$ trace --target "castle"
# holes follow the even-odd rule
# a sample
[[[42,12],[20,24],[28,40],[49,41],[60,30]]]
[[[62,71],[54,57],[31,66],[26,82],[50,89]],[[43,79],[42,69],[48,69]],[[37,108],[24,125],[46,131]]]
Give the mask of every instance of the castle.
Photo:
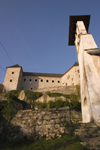
[[[6,91],[6,92],[12,90],[32,90],[32,91],[45,88],[48,88],[62,86],[72,86],[79,84],[80,81],[79,68],[78,62],[75,62],[75,63],[68,71],[63,74],[59,74],[43,73],[26,72],[23,72],[23,71],[22,67],[17,64],[12,66],[7,67],[7,70],[3,84]]]

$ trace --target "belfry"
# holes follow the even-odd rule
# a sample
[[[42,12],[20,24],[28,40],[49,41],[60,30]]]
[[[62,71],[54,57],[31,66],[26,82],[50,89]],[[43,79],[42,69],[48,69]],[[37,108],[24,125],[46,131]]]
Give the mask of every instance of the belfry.
[[[82,115],[83,123],[87,123],[93,121],[98,125],[100,126],[100,53],[99,49],[96,44],[93,38],[92,34],[88,33],[88,29],[90,20],[90,15],[84,15],[82,16],[70,16],[69,31],[69,45],[75,45],[77,54],[77,56],[79,63],[80,75],[81,99]]]

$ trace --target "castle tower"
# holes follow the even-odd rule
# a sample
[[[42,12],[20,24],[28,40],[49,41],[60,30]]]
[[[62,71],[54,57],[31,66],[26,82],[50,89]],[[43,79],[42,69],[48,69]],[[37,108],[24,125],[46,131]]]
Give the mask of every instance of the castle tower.
[[[4,85],[4,88],[6,91],[7,92],[11,90],[21,90],[21,85],[23,76],[23,72],[22,67],[17,64],[16,65],[8,67],[7,66],[7,71],[5,77],[3,85]]]

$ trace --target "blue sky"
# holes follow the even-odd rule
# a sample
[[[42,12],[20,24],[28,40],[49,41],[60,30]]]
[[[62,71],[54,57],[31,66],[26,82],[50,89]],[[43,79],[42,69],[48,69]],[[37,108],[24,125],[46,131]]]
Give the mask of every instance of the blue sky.
[[[6,67],[17,64],[22,65],[23,71],[30,72],[56,73],[60,73],[62,74],[66,72],[77,60],[77,58],[75,46],[68,46],[69,22],[69,16],[74,15],[91,15],[90,22],[89,31],[93,36],[95,40],[98,47],[100,48],[100,0],[83,0],[85,1],[79,0],[0,0],[0,41],[2,45],[0,43],[0,83],[3,83],[6,71]],[[10,56],[11,60],[9,59],[2,46],[3,45],[5,49]],[[11,59],[13,62],[12,64]]]

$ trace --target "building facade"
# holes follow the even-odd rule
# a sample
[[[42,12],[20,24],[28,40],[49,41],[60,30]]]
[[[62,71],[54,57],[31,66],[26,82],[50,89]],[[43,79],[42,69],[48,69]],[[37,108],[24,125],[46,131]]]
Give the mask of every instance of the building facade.
[[[77,62],[68,70],[68,71],[63,74],[58,74],[42,73],[27,72],[23,72],[23,71],[22,67],[18,65],[19,64],[13,66],[7,67],[7,71],[5,77],[4,82],[3,84],[6,91],[15,90],[32,90],[32,91],[45,88],[63,86],[68,86],[75,85],[79,84],[80,80],[79,71],[79,66]]]

